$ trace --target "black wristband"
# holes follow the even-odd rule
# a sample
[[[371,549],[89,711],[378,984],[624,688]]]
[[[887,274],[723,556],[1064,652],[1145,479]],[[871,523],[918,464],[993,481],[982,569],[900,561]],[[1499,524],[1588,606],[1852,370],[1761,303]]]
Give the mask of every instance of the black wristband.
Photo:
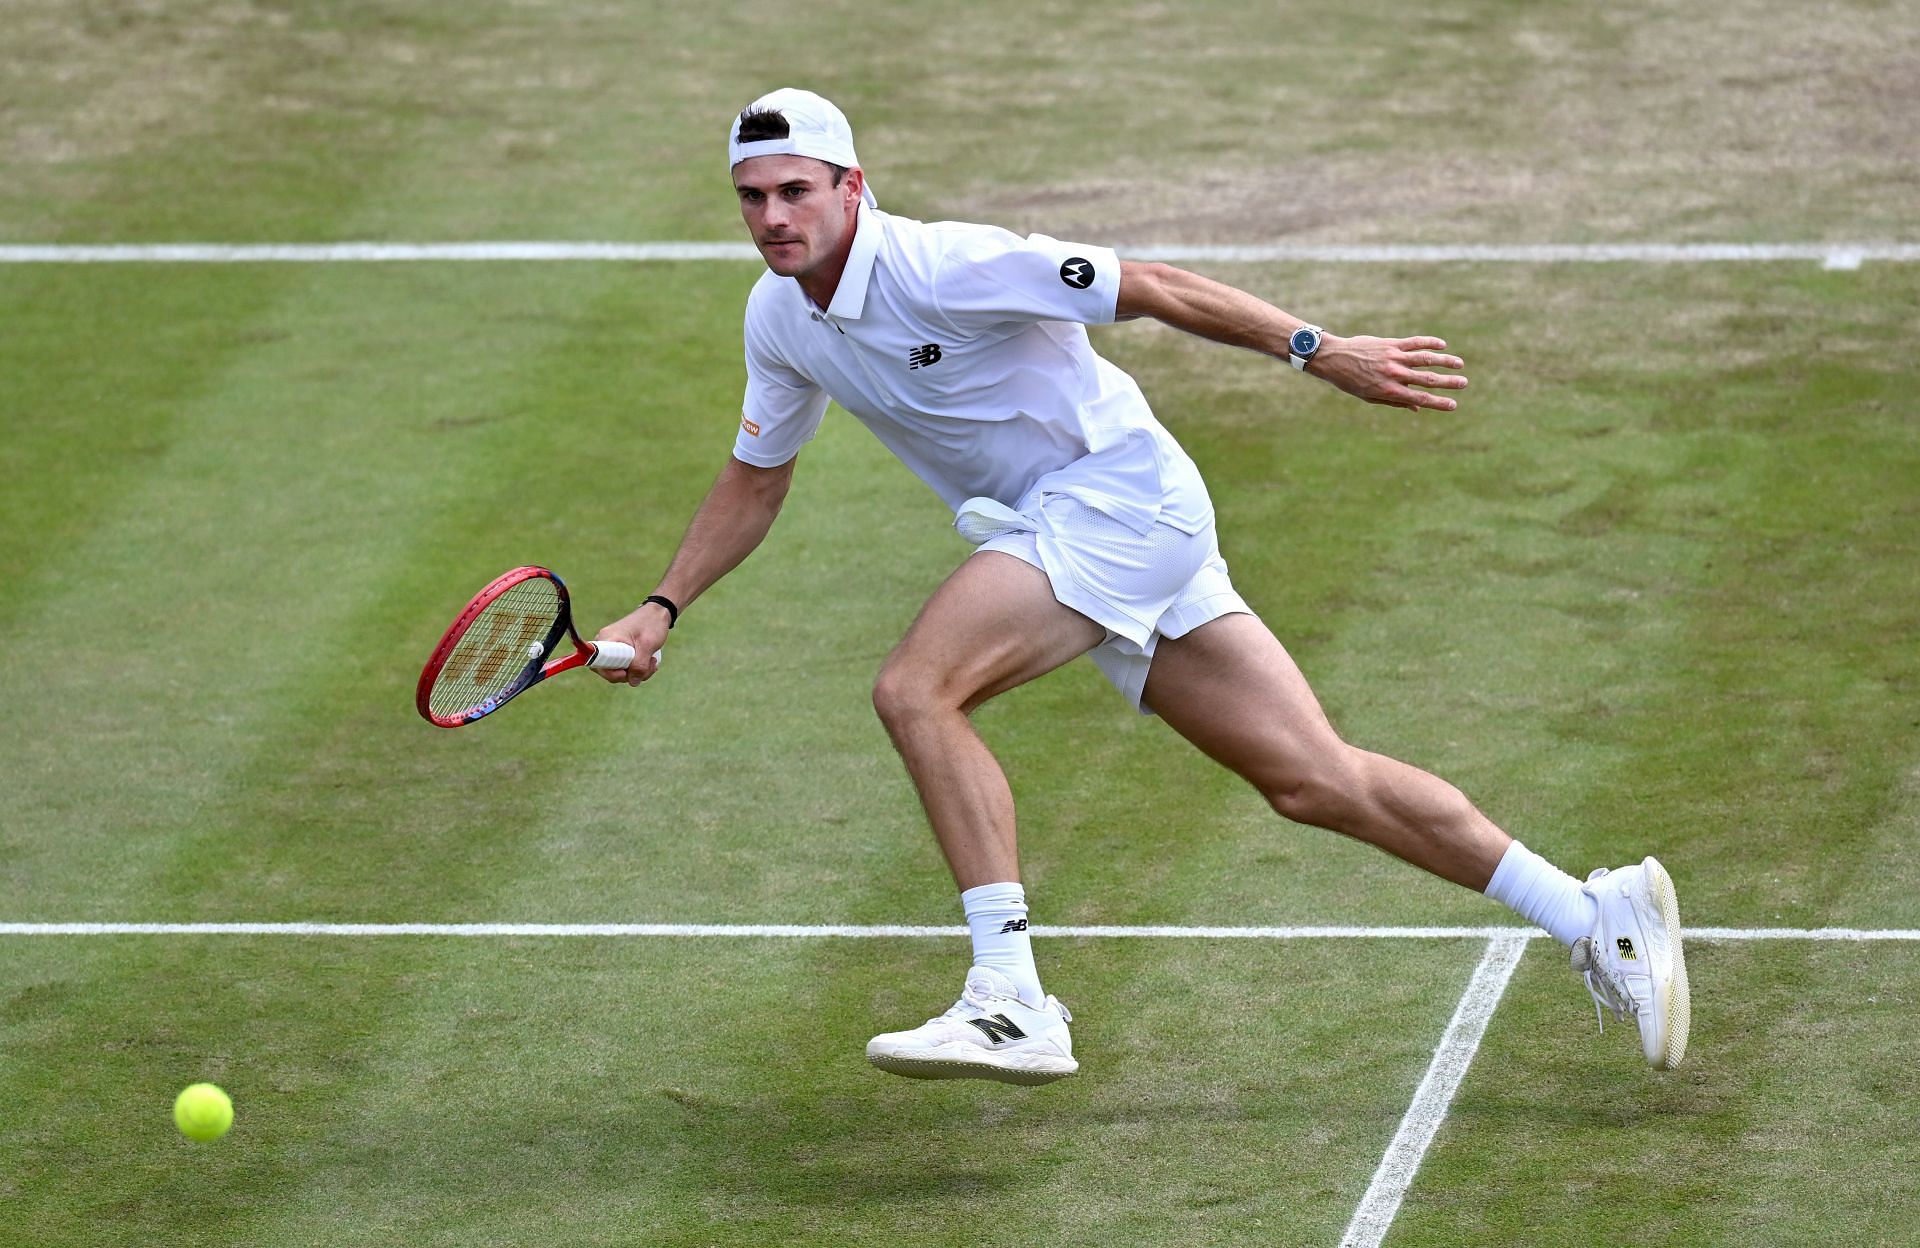
[[[679,608],[670,600],[662,595],[652,594],[644,599],[642,605],[651,603],[661,605],[669,612],[669,629],[671,630],[677,622]]]

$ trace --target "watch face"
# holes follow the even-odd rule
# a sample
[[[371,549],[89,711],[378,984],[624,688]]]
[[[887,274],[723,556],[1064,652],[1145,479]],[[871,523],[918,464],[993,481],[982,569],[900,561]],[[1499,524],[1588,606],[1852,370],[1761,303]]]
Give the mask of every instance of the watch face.
[[[1303,327],[1292,333],[1290,340],[1290,348],[1294,355],[1309,356],[1319,347],[1320,335],[1309,328]]]

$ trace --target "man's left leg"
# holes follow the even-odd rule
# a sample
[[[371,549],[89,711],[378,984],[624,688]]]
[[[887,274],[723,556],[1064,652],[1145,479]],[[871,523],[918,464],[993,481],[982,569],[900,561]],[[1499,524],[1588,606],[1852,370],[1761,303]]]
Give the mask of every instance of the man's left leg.
[[[1338,736],[1297,666],[1268,628],[1256,616],[1231,613],[1178,638],[1160,640],[1149,672],[1143,701],[1171,727],[1217,761],[1249,781],[1281,816],[1367,841],[1431,873],[1477,891],[1485,889],[1512,840],[1450,783],[1399,761],[1350,746]]]
[[[1597,1002],[1637,1017],[1646,1060],[1663,1069],[1677,1065],[1684,1055],[1690,1017],[1677,907],[1670,878],[1656,860],[1593,876],[1584,886],[1507,836],[1450,783],[1399,761],[1350,746],[1335,733],[1299,669],[1265,624],[1252,615],[1230,613],[1158,645],[1145,685],[1144,701],[1182,736],[1254,785],[1281,816],[1365,840],[1423,869],[1506,903],[1568,945]]]

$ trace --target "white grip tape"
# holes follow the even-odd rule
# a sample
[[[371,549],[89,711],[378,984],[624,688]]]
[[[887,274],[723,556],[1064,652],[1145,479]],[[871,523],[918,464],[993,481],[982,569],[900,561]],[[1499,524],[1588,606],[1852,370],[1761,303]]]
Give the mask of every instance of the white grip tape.
[[[633,664],[636,652],[629,644],[612,641],[589,643],[596,653],[588,660],[588,667],[597,670],[628,670]],[[661,660],[661,650],[655,650],[652,657],[657,668]]]
[[[587,663],[589,667],[596,670],[625,670],[631,667],[636,654],[633,647],[625,643],[614,641],[598,641],[593,643],[594,653]]]

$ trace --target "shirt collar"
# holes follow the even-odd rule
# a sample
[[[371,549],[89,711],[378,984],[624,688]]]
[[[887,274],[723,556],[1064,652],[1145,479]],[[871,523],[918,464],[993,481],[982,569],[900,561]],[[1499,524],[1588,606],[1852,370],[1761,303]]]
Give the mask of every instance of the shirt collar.
[[[872,270],[880,243],[881,226],[872,210],[863,202],[858,209],[855,234],[848,259],[826,314],[838,319],[857,320],[861,316]]]

